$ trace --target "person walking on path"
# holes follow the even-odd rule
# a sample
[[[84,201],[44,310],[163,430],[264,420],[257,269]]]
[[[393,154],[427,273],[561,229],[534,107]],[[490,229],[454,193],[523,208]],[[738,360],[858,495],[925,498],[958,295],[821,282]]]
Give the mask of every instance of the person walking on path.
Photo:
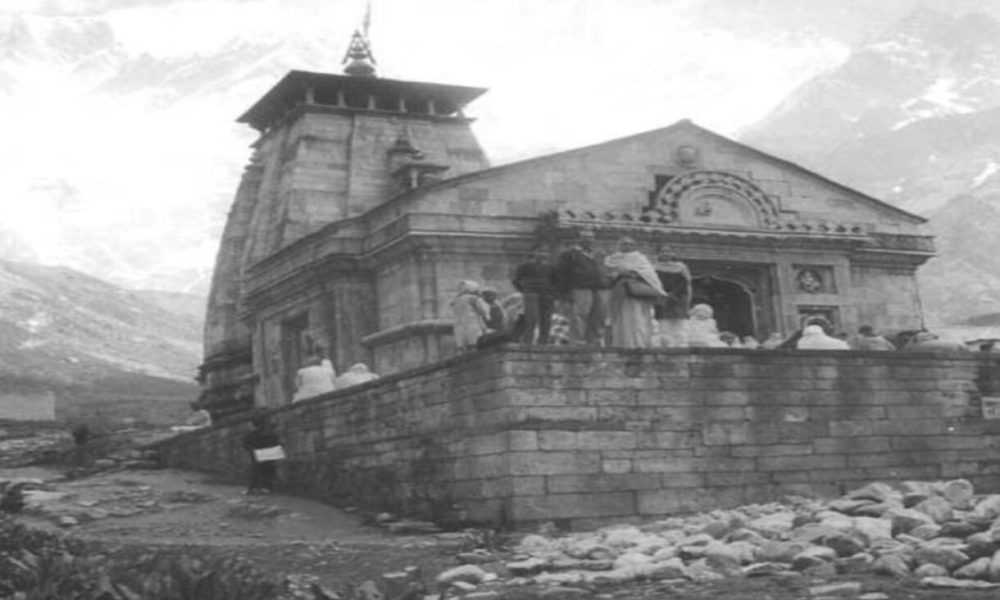
[[[554,268],[547,262],[548,256],[543,244],[532,247],[529,260],[521,264],[516,268],[512,281],[513,287],[523,295],[524,319],[524,327],[520,341],[525,344],[532,344],[536,339],[535,335],[537,329],[537,344],[549,344],[551,321],[556,293],[554,282]]]
[[[596,256],[593,244],[595,237],[591,230],[583,230],[574,244],[562,252],[557,259],[553,274],[558,291],[567,299],[570,340],[574,343],[599,345],[604,338],[604,327],[607,314],[607,290],[611,285],[603,266]]]
[[[247,494],[268,494],[273,493],[276,483],[277,474],[276,470],[277,456],[283,455],[280,439],[274,431],[270,421],[260,415],[252,420],[253,429],[243,437],[243,446],[249,453],[251,462],[250,467]]]

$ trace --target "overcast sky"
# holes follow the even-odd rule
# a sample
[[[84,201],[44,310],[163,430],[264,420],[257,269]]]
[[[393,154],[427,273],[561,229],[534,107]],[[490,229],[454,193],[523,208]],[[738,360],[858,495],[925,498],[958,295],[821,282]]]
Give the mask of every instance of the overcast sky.
[[[503,162],[642,132],[687,118],[725,135],[735,136],[807,79],[842,62],[852,48],[916,7],[919,0],[372,0],[371,39],[382,77],[486,87],[490,91],[469,108],[482,144],[494,162]],[[10,54],[9,28],[15,15],[27,15],[35,27],[73,17],[106,22],[119,49],[133,56],[175,57],[210,56],[234,41],[314,41],[309,55],[277,54],[278,72],[293,69],[339,71],[347,41],[365,12],[365,0],[0,0],[0,108],[6,113],[5,175],[0,176],[0,226],[15,227],[42,259],[84,268],[77,246],[93,244],[94,233],[105,226],[102,242],[114,247],[115,236],[134,236],[136,251],[155,238],[176,249],[175,263],[212,265],[222,223],[255,134],[232,121],[275,82],[276,78],[212,95],[204,92],[168,103],[156,94],[156,78],[145,81],[141,70],[128,79],[148,88],[130,96],[91,92],[86,69],[50,64],[39,70]],[[922,0],[921,4],[956,11],[975,7],[1000,13],[1000,0]],[[137,265],[108,251],[107,270],[121,269],[120,281],[128,280]],[[110,32],[95,28],[95,38]]]

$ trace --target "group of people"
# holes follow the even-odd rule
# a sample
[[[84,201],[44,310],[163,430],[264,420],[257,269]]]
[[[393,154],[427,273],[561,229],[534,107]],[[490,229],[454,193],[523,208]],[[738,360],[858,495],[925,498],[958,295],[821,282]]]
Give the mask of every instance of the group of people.
[[[365,363],[356,363],[340,376],[337,375],[331,362],[325,355],[323,349],[318,349],[316,353],[306,358],[304,366],[296,371],[295,391],[292,399],[292,403],[340,389],[344,389],[379,378],[377,374],[371,372]]]
[[[516,292],[500,301],[494,289],[482,287],[475,281],[462,281],[452,305],[454,320],[454,337],[457,348],[461,351],[501,341],[511,341],[529,344],[579,344],[648,347],[653,339],[653,305],[660,307],[667,324],[686,317],[687,303],[680,294],[670,295],[664,288],[657,271],[677,272],[690,292],[690,277],[684,264],[672,260],[655,266],[636,249],[636,243],[628,238],[621,240],[618,252],[601,259],[595,254],[593,232],[586,231],[559,255],[554,265],[550,263],[547,250],[542,244],[532,248],[529,260],[517,266],[511,282]]]
[[[601,258],[595,250],[593,232],[585,230],[550,263],[546,245],[533,246],[528,260],[517,266],[511,282],[516,292],[499,301],[497,291],[470,280],[461,282],[452,306],[454,317],[454,339],[459,352],[506,340],[527,344],[572,344],[640,348],[675,347],[732,347],[756,349],[958,350],[962,345],[949,343],[926,331],[905,332],[893,341],[875,334],[871,326],[862,326],[856,336],[835,333],[831,324],[821,317],[808,318],[801,329],[787,337],[777,332],[764,341],[718,330],[712,306],[702,303],[692,306],[692,282],[689,270],[669,246],[660,246],[653,261],[640,250],[635,240],[625,236],[618,241],[615,252]]]

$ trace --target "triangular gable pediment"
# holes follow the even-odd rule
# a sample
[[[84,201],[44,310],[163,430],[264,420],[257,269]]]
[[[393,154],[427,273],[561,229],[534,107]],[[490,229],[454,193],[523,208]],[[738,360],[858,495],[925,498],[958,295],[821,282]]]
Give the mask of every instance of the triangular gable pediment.
[[[927,220],[829,179],[796,164],[745,145],[684,120],[666,127],[592,145],[511,163],[446,180],[412,194],[422,196],[455,187],[475,187],[514,204],[523,196],[525,210],[564,210],[601,215],[625,215],[632,220],[680,226],[727,227],[819,233],[881,229],[901,233],[918,233],[916,228]]]

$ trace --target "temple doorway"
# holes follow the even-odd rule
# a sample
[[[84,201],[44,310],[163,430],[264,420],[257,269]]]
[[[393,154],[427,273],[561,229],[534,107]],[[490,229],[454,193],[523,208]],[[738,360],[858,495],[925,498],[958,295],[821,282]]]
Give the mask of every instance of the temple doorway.
[[[710,305],[713,309],[719,332],[730,332],[738,335],[741,339],[746,336],[757,336],[757,328],[753,294],[742,285],[736,282],[710,276],[694,277],[692,281],[692,306],[702,303]]]

